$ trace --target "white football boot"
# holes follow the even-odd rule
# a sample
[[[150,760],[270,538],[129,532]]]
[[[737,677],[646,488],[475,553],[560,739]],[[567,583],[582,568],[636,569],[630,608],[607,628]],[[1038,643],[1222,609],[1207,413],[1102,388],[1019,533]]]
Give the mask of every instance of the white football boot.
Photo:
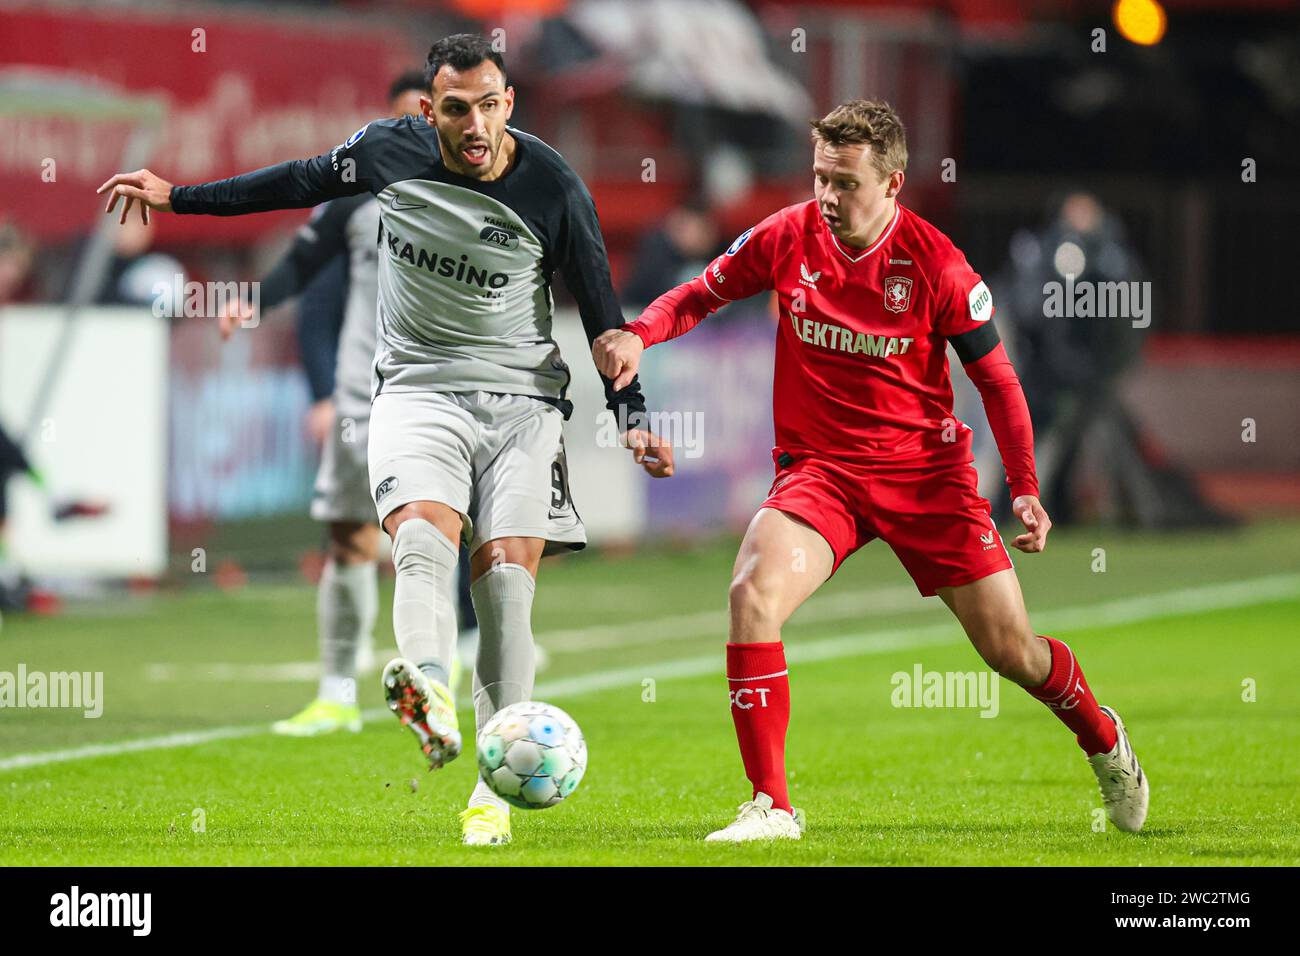
[[[1149,793],[1148,781],[1133,750],[1123,723],[1118,714],[1104,705],[1099,709],[1115,723],[1118,741],[1109,753],[1091,755],[1088,760],[1098,780],[1104,805],[1109,819],[1116,828],[1125,832],[1138,832],[1142,828],[1148,811]]]
[[[706,842],[731,842],[735,843],[762,840],[790,839],[799,840],[806,827],[806,821],[802,810],[795,808],[793,814],[773,807],[773,802],[769,794],[758,792],[752,800],[741,804],[736,818],[731,824],[706,836]]]
[[[389,707],[416,736],[432,770],[438,769],[461,754],[462,742],[453,696],[444,685],[431,679],[409,661],[399,658],[389,662],[383,673],[382,684]]]

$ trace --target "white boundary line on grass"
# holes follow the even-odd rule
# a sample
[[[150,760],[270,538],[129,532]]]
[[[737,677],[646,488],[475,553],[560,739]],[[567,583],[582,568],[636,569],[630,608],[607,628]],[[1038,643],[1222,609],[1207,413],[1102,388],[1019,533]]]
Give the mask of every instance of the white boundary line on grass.
[[[1036,628],[1043,631],[1066,631],[1083,627],[1107,627],[1206,611],[1226,610],[1300,596],[1300,574],[1283,574],[1044,611],[1033,618]],[[269,733],[269,724],[246,724],[49,751],[19,754],[0,759],[0,772],[52,764],[161,749],[170,749]],[[535,689],[536,699],[567,698],[640,684],[643,679],[667,680],[722,674],[723,656],[720,647],[717,654],[643,664],[544,682]],[[787,659],[792,662],[820,661],[883,653],[931,644],[956,643],[962,635],[954,621],[920,628],[899,628],[796,643],[787,647]],[[386,708],[364,711],[365,722],[389,717]],[[655,622],[637,621],[635,628],[649,627]]]
[[[669,643],[724,633],[728,627],[729,612],[724,608],[667,615],[647,622],[592,625],[583,628],[555,629],[538,634],[550,656]],[[271,663],[237,663],[233,662],[183,663],[150,662],[144,665],[145,680],[155,682],[256,682],[279,683],[317,680],[320,667],[318,659]],[[912,587],[891,587],[855,591],[821,597],[815,596],[799,608],[789,626],[795,627],[840,620],[876,613],[909,614],[929,613],[937,610],[933,603],[921,601]]]

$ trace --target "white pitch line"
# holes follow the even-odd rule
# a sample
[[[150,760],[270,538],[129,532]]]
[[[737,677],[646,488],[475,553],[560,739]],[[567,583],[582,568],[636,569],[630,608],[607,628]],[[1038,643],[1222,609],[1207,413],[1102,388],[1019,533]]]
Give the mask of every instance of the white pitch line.
[[[226,726],[197,731],[183,732],[160,736],[100,744],[95,744],[62,750],[13,755],[0,761],[0,771],[4,771],[48,764],[110,756],[143,751],[175,748],[256,735],[267,732],[268,725],[251,725]]]
[[[663,644],[711,635],[724,636],[729,625],[729,613],[725,608],[670,615],[654,619],[540,632],[537,637],[550,655]],[[145,679],[152,682],[227,682],[286,683],[312,681],[319,676],[319,660],[271,663],[149,663],[145,665]],[[913,588],[896,587],[856,591],[813,598],[798,610],[788,626],[794,627],[860,616],[870,613],[916,613],[936,611],[934,604],[919,600]]]
[[[1204,611],[1229,609],[1300,596],[1300,575],[1275,575],[1249,580],[1056,609],[1032,616],[1037,631],[1046,632],[1113,626]],[[811,662],[884,653],[920,646],[960,642],[965,638],[955,620],[927,626],[871,631],[786,645],[786,657],[789,662]],[[544,682],[534,691],[537,698],[574,696],[638,684],[646,678],[669,679],[721,674],[725,663],[721,645],[717,654],[610,670]]]
[[[288,683],[314,681],[320,677],[321,662],[317,661],[297,661],[266,664],[244,664],[229,662],[194,664],[149,663],[145,667],[145,679],[151,682],[180,682],[259,683]]]
[[[1034,616],[1035,627],[1041,631],[1066,631],[1082,627],[1115,626],[1206,611],[1216,611],[1300,597],[1300,575],[1285,574],[1057,609]],[[724,658],[720,647],[717,654],[657,662],[543,682],[534,692],[538,699],[565,698],[638,685],[645,679],[666,680],[722,674]],[[903,628],[855,634],[800,643],[787,647],[787,660],[794,662],[822,661],[890,652],[927,645],[959,642],[961,634],[954,621],[920,628]],[[64,762],[161,749],[169,749],[268,733],[268,724],[249,724],[17,755],[0,759],[0,772]],[[386,708],[363,711],[363,720],[389,719]]]
[[[1107,601],[1092,606],[1084,605],[1045,611],[1038,615],[1031,615],[1031,620],[1050,620],[1050,627],[1059,630],[1069,630],[1110,626],[1149,618],[1229,609],[1296,597],[1300,592],[1300,574],[1277,574],[1252,579]]]
[[[729,611],[723,607],[697,612],[671,615],[648,621],[637,621],[551,631],[543,635],[547,652],[554,654],[625,648],[714,635],[723,638],[729,626]],[[892,587],[814,597],[797,610],[790,622],[792,626],[847,618],[872,613],[907,613],[933,610],[933,605],[920,600],[914,587]]]

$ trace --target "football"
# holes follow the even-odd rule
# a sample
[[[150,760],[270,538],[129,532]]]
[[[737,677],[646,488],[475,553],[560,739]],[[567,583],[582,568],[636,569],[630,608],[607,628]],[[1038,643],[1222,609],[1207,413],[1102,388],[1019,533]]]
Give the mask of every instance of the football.
[[[559,803],[574,792],[586,770],[587,750],[583,734],[573,719],[560,708],[542,702],[526,701],[507,706],[492,717],[477,735],[477,756],[481,777],[492,790],[512,805],[524,809],[542,809]]]

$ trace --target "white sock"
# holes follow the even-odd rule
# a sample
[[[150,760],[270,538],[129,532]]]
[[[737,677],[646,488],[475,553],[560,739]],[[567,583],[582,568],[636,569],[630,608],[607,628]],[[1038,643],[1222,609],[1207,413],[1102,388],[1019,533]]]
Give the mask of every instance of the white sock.
[[[473,686],[476,726],[481,729],[496,711],[512,703],[528,700],[532,695],[534,683],[534,649],[531,625],[531,612],[535,583],[527,569],[519,564],[496,564],[471,585],[471,593],[479,626]],[[494,805],[509,813],[509,804],[491,790],[480,777],[469,799],[469,806]]]
[[[378,609],[377,566],[375,561],[343,566],[330,559],[325,565],[318,587],[317,602],[318,638],[322,672],[318,695],[322,698],[340,703],[355,704],[357,663],[361,647],[370,640]]]
[[[325,674],[321,679],[318,692],[318,698],[335,703],[351,706],[355,705],[357,700],[356,680],[352,678],[344,678]]]
[[[495,564],[472,584],[471,592],[479,626],[479,642],[474,674],[473,691],[477,726],[482,728],[497,711],[513,703],[530,700],[534,684],[534,646],[531,625],[531,613],[535,584],[531,574],[521,565],[510,563]]]
[[[495,806],[503,810],[508,814],[511,806],[502,798],[489,788],[480,776],[476,781],[475,787],[468,800],[467,807],[486,805]]]
[[[455,637],[453,597],[452,588],[458,553],[452,542],[427,520],[417,518],[403,521],[393,541],[393,559],[396,570],[393,616],[395,635],[399,653],[431,677],[443,683],[447,682]]]
[[[441,657],[435,661],[429,660],[419,663],[422,670],[431,677],[450,687],[450,672],[455,656],[458,637],[454,591],[455,583],[454,560],[450,580],[441,588],[436,606],[436,621]]]

